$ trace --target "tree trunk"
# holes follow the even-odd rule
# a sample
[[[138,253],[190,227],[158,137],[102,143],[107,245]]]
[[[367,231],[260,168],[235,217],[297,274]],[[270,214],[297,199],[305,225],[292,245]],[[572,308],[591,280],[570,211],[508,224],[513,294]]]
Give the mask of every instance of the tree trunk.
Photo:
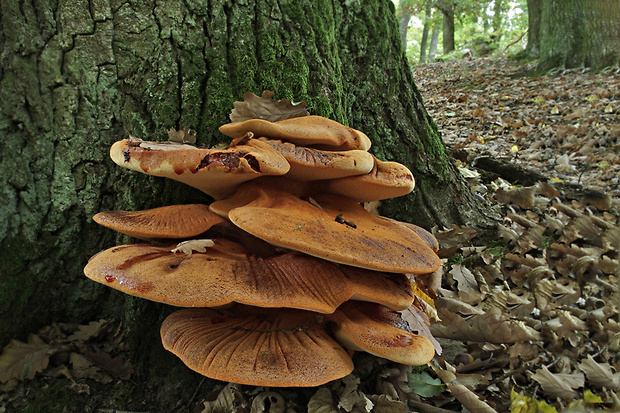
[[[534,58],[538,58],[540,55],[540,27],[542,0],[527,0],[528,24],[527,44],[525,52],[525,55]]]
[[[451,2],[448,2],[441,4],[440,9],[443,14],[443,41],[442,45],[443,49],[443,54],[449,53],[455,49],[455,42],[454,38],[455,30],[454,14],[455,8],[455,3]]]
[[[440,32],[439,27],[436,23],[433,27],[431,34],[431,39],[429,49],[429,62],[433,62],[435,58],[439,37]]]
[[[620,60],[620,2],[613,0],[543,0],[541,12],[540,55],[539,68],[544,69],[553,68],[594,67],[617,66]]]
[[[432,8],[428,7],[426,10],[422,37],[420,47],[420,55],[419,62],[423,64],[426,63],[426,51],[428,46],[428,42],[429,28],[431,24],[431,18]]]
[[[495,43],[499,43],[501,36],[501,30],[503,17],[504,7],[503,0],[494,0],[494,14],[492,24],[494,36],[495,36],[494,41]]]
[[[407,46],[407,36],[409,23],[413,14],[413,11],[411,7],[399,7],[398,14],[399,31],[401,40],[401,46],[403,51],[406,52]]]
[[[164,381],[176,370],[175,380],[196,383],[201,379],[161,349],[158,324],[172,308],[122,295],[85,278],[81,272],[90,255],[128,239],[93,223],[91,217],[98,211],[118,209],[135,210],[176,203],[209,202],[208,196],[178,183],[125,170],[112,163],[107,153],[112,142],[127,137],[126,130],[143,139],[164,139],[169,127],[197,129],[199,145],[211,145],[227,139],[216,130],[245,91],[273,90],[276,97],[307,102],[313,112],[363,130],[373,140],[372,152],[381,159],[398,161],[410,167],[418,183],[414,194],[383,203],[383,215],[429,227],[462,224],[490,229],[495,218],[478,203],[450,161],[432,119],[425,110],[402,50],[392,1],[344,2],[299,0],[127,2],[95,0],[26,2],[15,0],[1,2],[0,57],[0,183],[0,346],[13,338],[25,340],[28,333],[53,322],[80,322],[113,317],[125,320],[127,342],[135,351],[136,377]],[[175,391],[191,393],[194,387],[180,386]]]

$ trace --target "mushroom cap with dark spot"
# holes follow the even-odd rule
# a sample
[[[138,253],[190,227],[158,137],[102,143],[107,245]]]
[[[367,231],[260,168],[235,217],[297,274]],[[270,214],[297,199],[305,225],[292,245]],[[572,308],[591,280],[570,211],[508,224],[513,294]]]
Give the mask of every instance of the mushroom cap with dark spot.
[[[179,181],[196,188],[217,199],[231,195],[241,183],[267,175],[283,175],[290,169],[289,163],[269,145],[256,139],[251,139],[245,144],[226,149],[213,149],[197,148],[190,145],[167,142],[152,142],[125,139],[112,145],[110,155],[113,161],[119,165],[132,170],[155,176],[165,177]]]
[[[289,193],[255,183],[247,183],[239,188],[238,192],[231,198],[213,203],[211,207],[214,212],[227,215],[230,221],[243,230],[276,246],[298,251],[333,262],[385,272],[421,274],[432,272],[439,268],[440,260],[435,253],[415,232],[400,224],[371,214],[356,202],[348,198],[330,194],[318,194],[307,200],[303,200]]]
[[[163,247],[147,244],[133,244],[114,247],[99,253],[92,257],[83,271],[88,278],[128,294],[172,305],[186,307],[219,307],[235,302],[259,307],[304,309],[322,313],[332,313],[340,305],[350,299],[369,301],[381,303],[396,310],[404,310],[412,304],[414,297],[412,284],[404,274],[393,274],[376,272],[354,267],[342,266],[299,253],[289,253],[263,258],[249,254],[242,246],[226,239],[213,239],[213,245],[191,253],[172,252],[174,246]]]

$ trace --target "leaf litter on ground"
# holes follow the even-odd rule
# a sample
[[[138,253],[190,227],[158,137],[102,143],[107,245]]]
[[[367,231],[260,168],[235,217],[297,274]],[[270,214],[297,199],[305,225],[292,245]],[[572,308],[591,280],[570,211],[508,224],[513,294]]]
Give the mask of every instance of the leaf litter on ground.
[[[620,365],[620,340],[618,279],[620,183],[620,72],[616,69],[593,73],[582,70],[555,72],[540,76],[528,76],[528,66],[519,66],[506,59],[475,59],[436,63],[414,68],[414,77],[430,114],[434,117],[445,144],[473,189],[484,202],[501,206],[504,218],[497,239],[480,246],[473,236],[464,239],[458,227],[435,230],[445,262],[444,277],[436,304],[440,321],[431,326],[432,335],[465,343],[467,347],[455,359],[456,372],[485,373],[491,377],[489,383],[469,387],[498,411],[535,412],[536,406],[547,406],[549,411],[619,411],[616,370]],[[591,404],[585,393],[600,397],[602,403]]]

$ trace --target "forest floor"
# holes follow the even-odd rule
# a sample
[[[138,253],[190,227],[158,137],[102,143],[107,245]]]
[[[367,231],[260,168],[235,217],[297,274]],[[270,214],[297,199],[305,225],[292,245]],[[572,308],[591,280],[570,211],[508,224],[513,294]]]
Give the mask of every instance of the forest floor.
[[[31,336],[28,343],[12,343],[13,362],[0,373],[0,412],[212,412],[435,412],[557,412],[620,411],[620,333],[618,281],[620,241],[620,71],[559,71],[533,77],[532,65],[520,65],[508,59],[473,59],[434,63],[414,68],[414,79],[457,165],[482,201],[502,212],[503,218],[496,241],[478,242],[474,229],[462,227],[436,229],[444,264],[442,286],[438,291],[436,320],[427,333],[433,335],[441,352],[428,367],[414,369],[357,353],[355,374],[316,389],[265,389],[214,382],[195,375],[192,388],[167,388],[163,377],[155,384],[133,373],[119,322],[99,320],[86,326],[54,324]],[[22,381],[8,379],[14,373],[29,378]],[[62,398],[73,399],[63,405]]]

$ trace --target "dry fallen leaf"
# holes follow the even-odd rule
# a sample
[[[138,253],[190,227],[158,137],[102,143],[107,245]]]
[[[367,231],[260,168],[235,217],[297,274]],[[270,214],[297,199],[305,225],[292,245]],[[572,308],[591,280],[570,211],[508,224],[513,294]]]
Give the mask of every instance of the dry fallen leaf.
[[[359,390],[360,379],[351,374],[341,379],[341,383],[345,386],[339,390],[339,399],[338,408],[342,409],[346,412],[352,412],[355,407],[358,412],[372,412],[373,404],[366,396],[366,395]]]
[[[82,325],[78,326],[78,330],[67,338],[67,341],[87,341],[99,337],[99,336],[108,332],[115,328],[113,321],[109,320],[103,320],[90,322],[88,325]]]
[[[50,356],[58,350],[58,347],[43,342],[37,335],[30,334],[27,344],[16,340],[11,340],[5,348],[0,356],[0,382],[5,383],[12,379],[22,380],[33,379],[37,373],[42,372],[48,365]]]
[[[242,387],[238,384],[232,383],[228,383],[218,394],[216,400],[207,401],[203,402],[204,408],[200,413],[227,413],[237,411],[249,411],[250,405],[240,389]]]
[[[168,133],[168,141],[173,142],[184,144],[196,144],[196,131],[192,130],[189,128],[182,129],[177,131],[177,130],[171,127]]]
[[[110,375],[115,379],[128,380],[133,372],[133,369],[128,362],[119,357],[112,358],[110,355],[104,352],[85,352],[84,356],[96,366],[100,368]]]
[[[439,315],[442,321],[441,324],[435,324],[431,326],[431,331],[434,336],[464,341],[485,342],[497,344],[514,343],[522,341],[533,341],[540,340],[541,336],[538,332],[518,321],[511,319],[497,307],[491,307],[488,311],[482,314],[475,315],[465,319],[458,315],[441,308],[439,310]]]
[[[285,413],[286,409],[286,402],[280,394],[273,391],[264,391],[255,396],[252,402],[251,407],[251,413]]]
[[[462,292],[468,293],[479,290],[478,285],[475,278],[473,274],[469,269],[464,266],[460,264],[454,264],[449,272],[457,283],[459,291],[464,291]]]
[[[583,359],[579,365],[579,369],[584,372],[588,380],[588,384],[600,387],[604,387],[614,391],[620,390],[620,373],[613,373],[610,364],[606,363],[597,363],[589,354],[586,359]]]
[[[575,390],[584,386],[584,375],[581,373],[565,374],[561,373],[555,374],[551,373],[546,366],[543,365],[542,368],[537,370],[531,377],[540,384],[545,394],[553,398],[558,397],[563,400],[568,400],[573,399],[579,396],[579,393]]]
[[[273,100],[274,92],[265,90],[261,97],[249,92],[244,93],[243,97],[243,101],[234,102],[234,108],[230,115],[231,122],[241,122],[250,119],[261,119],[274,122],[296,117],[310,115],[306,108],[307,106],[305,102],[294,103],[287,99]]]
[[[200,252],[206,252],[206,248],[215,246],[213,239],[195,239],[191,240],[180,242],[176,247],[171,250],[172,253],[176,253],[181,252],[187,255],[192,255],[193,251]]]
[[[334,403],[334,400],[331,391],[325,387],[321,387],[310,399],[308,405],[308,413],[333,413],[338,412],[338,410]],[[211,413],[209,412],[202,412],[205,413]]]

